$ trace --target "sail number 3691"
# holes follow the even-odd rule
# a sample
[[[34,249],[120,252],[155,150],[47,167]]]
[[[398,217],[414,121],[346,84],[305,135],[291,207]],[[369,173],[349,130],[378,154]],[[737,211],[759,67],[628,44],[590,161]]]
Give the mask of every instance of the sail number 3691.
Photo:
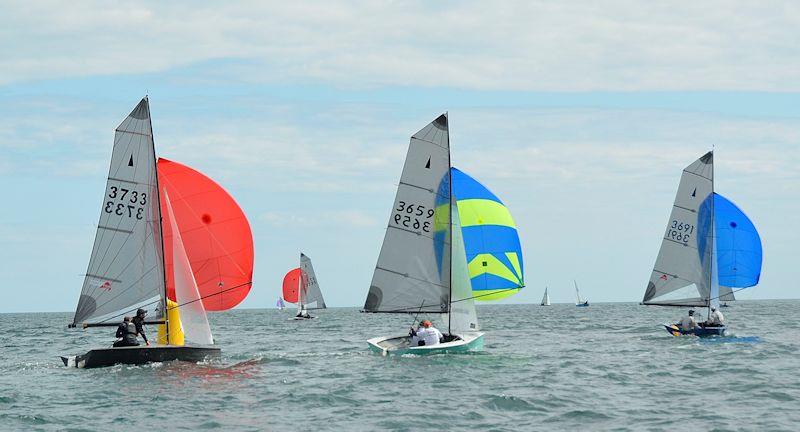
[[[687,244],[691,238],[691,234],[693,233],[695,228],[694,225],[677,221],[678,220],[672,220],[668,228],[666,236],[671,239],[675,241],[680,242]]]
[[[134,217],[139,220],[143,219],[144,213],[144,207],[140,207],[147,204],[148,200],[147,193],[114,186],[110,186],[110,191],[107,197],[111,199],[105,202],[104,210],[106,213],[113,214],[120,216]]]
[[[430,232],[431,228],[431,220],[435,212],[433,209],[426,209],[425,205],[410,203],[403,201],[399,201],[392,219],[396,225],[411,229],[420,230],[426,232]]]

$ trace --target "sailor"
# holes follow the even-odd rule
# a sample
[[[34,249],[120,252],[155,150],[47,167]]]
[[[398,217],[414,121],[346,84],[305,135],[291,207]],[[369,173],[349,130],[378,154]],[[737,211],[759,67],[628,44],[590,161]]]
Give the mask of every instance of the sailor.
[[[711,312],[707,321],[705,324],[713,326],[720,326],[724,325],[724,320],[725,320],[723,315],[717,308],[712,306],[711,308]]]
[[[120,339],[114,342],[113,346],[116,347],[133,346],[137,346],[139,345],[138,341],[136,337],[136,329],[135,325],[131,322],[131,318],[129,316],[125,316],[122,323],[118,327],[115,336]]]
[[[423,346],[438,345],[443,338],[442,333],[432,325],[431,321],[427,320],[423,320],[420,327],[416,330],[412,328],[410,333],[412,337],[412,344],[416,337],[418,346]]]
[[[150,345],[143,328],[146,312],[146,310],[139,308],[137,311],[136,315],[132,320],[135,327],[136,334],[142,337],[148,347]]]
[[[698,325],[694,317],[694,310],[689,310],[688,315],[683,317],[678,325],[682,330],[686,332],[692,331],[699,326]]]

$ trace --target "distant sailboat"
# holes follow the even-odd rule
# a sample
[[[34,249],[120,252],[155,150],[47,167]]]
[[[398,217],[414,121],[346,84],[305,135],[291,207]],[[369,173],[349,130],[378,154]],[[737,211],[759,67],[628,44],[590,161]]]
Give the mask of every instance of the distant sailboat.
[[[759,234],[750,219],[734,204],[714,191],[714,169],[713,152],[709,152],[684,169],[666,230],[642,303],[648,305],[684,307],[717,307],[720,300],[733,301],[733,288],[741,289],[755,286],[760,278],[762,259],[762,248]],[[694,334],[700,336],[725,335],[726,325],[702,325],[694,330],[684,331],[676,325],[664,325],[671,335]]]
[[[197,361],[219,355],[220,349],[212,346],[213,340],[206,315],[206,303],[211,297],[227,295],[219,290],[214,293],[201,289],[191,262],[192,256],[205,255],[208,266],[218,268],[231,257],[218,249],[215,257],[207,256],[206,246],[193,244],[199,237],[184,238],[185,226],[192,223],[175,215],[182,213],[172,208],[175,203],[194,208],[180,196],[169,195],[174,191],[181,192],[182,188],[173,189],[160,182],[162,176],[156,161],[148,101],[145,97],[119,126],[116,131],[104,202],[101,210],[96,237],[75,315],[69,327],[117,326],[125,315],[132,315],[139,308],[151,313],[146,324],[160,324],[158,342],[148,346],[128,346],[89,350],[85,355],[61,357],[65,365],[85,368],[108,366],[119,363],[134,364],[174,360]],[[224,285],[225,277],[221,275],[213,284]],[[244,274],[252,275],[252,267],[242,267]],[[250,288],[248,279],[242,298]],[[162,220],[162,206],[167,212]],[[220,209],[232,215],[231,209]],[[241,243],[236,249],[247,249]],[[204,288],[208,281],[202,280]]]
[[[285,304],[282,297],[279,296],[277,299],[276,306],[279,310],[283,310],[285,308]]]
[[[574,284],[576,295],[576,306],[581,307],[588,307],[589,303],[588,299],[584,299],[581,295],[576,281],[574,279]]]
[[[297,303],[297,314],[293,319],[299,320],[316,318],[308,313],[308,310],[319,309],[325,309],[326,307],[310,258],[301,253],[300,267],[290,270],[285,276],[283,282],[283,297],[288,303]]]
[[[550,299],[548,292],[548,288],[546,287],[543,297],[541,301],[540,306],[551,306]]]

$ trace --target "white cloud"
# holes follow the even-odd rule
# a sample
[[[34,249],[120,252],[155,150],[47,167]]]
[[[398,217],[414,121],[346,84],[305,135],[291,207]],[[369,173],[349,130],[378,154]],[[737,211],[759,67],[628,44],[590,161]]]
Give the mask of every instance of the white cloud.
[[[441,4],[426,2],[274,2],[184,3],[145,2],[109,4],[104,2],[21,2],[5,6],[0,22],[0,83],[82,76],[157,72],[215,59],[240,59],[244,62],[229,66],[229,78],[261,82],[317,82],[356,87],[392,85],[447,86],[475,89],[540,90],[691,90],[702,89],[800,91],[800,56],[796,24],[800,19],[800,6],[794,2],[751,3],[720,0],[696,3],[646,3],[619,0],[612,2],[505,2],[491,5],[478,1]]]

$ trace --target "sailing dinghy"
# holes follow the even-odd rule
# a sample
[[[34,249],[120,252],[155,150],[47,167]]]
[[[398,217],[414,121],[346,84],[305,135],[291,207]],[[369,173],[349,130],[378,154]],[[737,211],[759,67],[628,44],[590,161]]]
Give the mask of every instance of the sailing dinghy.
[[[543,297],[541,301],[540,306],[549,306],[551,305],[550,298],[548,292],[548,288],[546,287]]]
[[[146,309],[150,320],[144,324],[158,324],[158,342],[148,346],[134,346],[94,349],[83,355],[62,357],[65,365],[86,368],[108,366],[119,363],[132,364],[178,360],[195,362],[220,355],[220,349],[214,346],[206,314],[206,301],[215,295],[201,291],[196,277],[203,272],[192,271],[191,254],[208,255],[208,251],[188,250],[185,235],[188,223],[180,218],[180,211],[173,211],[173,203],[190,206],[180,194],[161,183],[162,171],[157,169],[148,99],[144,98],[116,130],[115,139],[105,196],[91,257],[76,311],[71,327],[116,327],[124,315],[131,315],[139,308]],[[215,265],[231,257],[220,255],[215,258],[207,257],[206,265]],[[219,273],[214,285],[224,285],[228,277]],[[172,294],[168,295],[167,278],[171,280]],[[225,300],[229,305],[238,303],[230,298]],[[166,217],[162,219],[162,207],[167,209]],[[216,295],[227,295],[228,291],[218,291]],[[169,240],[170,247],[166,251],[164,245]],[[208,236],[209,230],[200,229]],[[204,213],[204,219],[212,218]],[[252,276],[252,264],[248,270]]]
[[[579,307],[588,307],[589,303],[588,299],[584,299],[581,295],[576,281],[574,279],[574,284],[576,295],[576,306]]]
[[[425,354],[482,350],[484,333],[479,328],[474,300],[503,298],[516,292],[524,286],[522,274],[522,258],[516,229],[508,211],[500,200],[479,183],[450,165],[449,131],[447,114],[443,114],[412,136],[388,226],[363,311],[374,313],[440,314],[445,337],[438,345],[414,346],[410,335],[376,337],[366,341],[371,350],[384,354]]]
[[[713,152],[708,152],[683,170],[668,224],[642,303],[648,305],[683,307],[706,307],[719,307],[719,300],[732,301],[734,289],[738,290],[755,286],[760,278],[762,259],[762,249],[760,237],[752,221],[732,202],[715,192]],[[671,335],[692,334],[699,336],[723,336],[728,328],[724,325],[714,326],[702,323],[697,329],[686,331],[673,324],[663,325]]]
[[[320,309],[325,309],[326,307],[310,258],[301,252],[300,261],[300,267],[290,270],[285,276],[283,282],[283,297],[288,303],[297,303],[297,315],[289,319],[294,320],[300,320],[317,318],[308,313],[309,310]]]
[[[285,304],[283,298],[279,296],[277,299],[276,306],[279,310],[283,310],[285,308]]]

